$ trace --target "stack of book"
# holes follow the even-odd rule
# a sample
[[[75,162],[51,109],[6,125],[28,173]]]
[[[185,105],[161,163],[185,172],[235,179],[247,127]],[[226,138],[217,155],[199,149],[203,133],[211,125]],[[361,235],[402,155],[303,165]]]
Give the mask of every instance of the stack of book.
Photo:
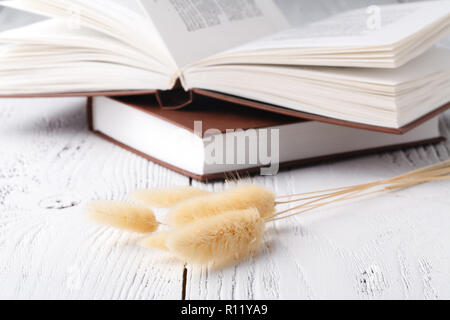
[[[343,13],[304,27],[292,29],[272,0],[199,1],[183,0],[158,1],[142,0],[127,1],[111,0],[11,0],[0,4],[46,16],[45,21],[0,33],[0,42],[6,43],[0,54],[0,95],[6,97],[52,96],[88,96],[88,128],[106,139],[165,166],[199,180],[222,178],[229,172],[251,172],[260,170],[264,174],[276,173],[280,166],[291,166],[328,159],[441,141],[437,116],[450,107],[450,50],[434,46],[450,32],[450,1],[431,1],[375,7]]]

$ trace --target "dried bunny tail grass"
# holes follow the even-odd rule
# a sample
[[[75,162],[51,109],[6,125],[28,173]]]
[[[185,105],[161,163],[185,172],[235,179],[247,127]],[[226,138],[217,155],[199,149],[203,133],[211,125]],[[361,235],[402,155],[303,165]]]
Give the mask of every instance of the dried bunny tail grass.
[[[261,217],[257,209],[248,209],[244,210],[225,212],[215,216],[199,220],[174,230],[167,238],[166,244],[172,254],[181,260],[188,263],[204,265],[213,263],[221,266],[250,256],[258,251],[260,247],[265,227],[265,222]]]
[[[96,201],[87,206],[87,212],[90,219],[96,223],[109,226],[134,232],[143,233],[150,233],[156,231],[159,225],[153,211],[145,207],[133,205],[128,203],[115,201]]]
[[[140,241],[140,245],[143,247],[151,249],[155,249],[163,251],[168,251],[168,249],[166,243],[168,237],[170,233],[170,231],[163,231],[151,235]]]
[[[213,194],[188,200],[173,208],[170,214],[170,223],[175,226],[181,226],[204,218],[211,217],[229,211],[243,210],[251,208],[256,208],[259,212],[262,218],[271,217],[275,211],[275,194],[265,188],[254,185],[245,185],[221,193]]]
[[[321,192],[292,195],[292,197],[301,196],[305,197],[276,203],[280,204],[297,203],[298,205],[275,214],[266,221],[273,221],[280,220],[305,213],[322,207],[340,202],[369,196],[370,195],[409,188],[419,184],[435,181],[441,181],[450,180],[450,160],[433,165],[403,174],[393,178],[376,182],[336,189],[325,190]],[[294,212],[290,214],[287,213]]]
[[[411,171],[393,178],[388,179],[376,182],[368,183],[357,185],[312,192],[288,195],[279,197],[276,199],[278,200],[277,204],[286,204],[313,199],[320,198],[327,194],[346,192],[356,190],[368,189],[375,187],[387,186],[386,189],[392,189],[389,185],[406,185],[413,186],[416,184],[427,182],[435,180],[435,177],[442,177],[450,174],[450,159],[436,164]],[[448,180],[448,178],[443,178],[437,180]],[[415,179],[420,182],[411,182]],[[299,197],[303,197],[295,199],[295,197]]]
[[[147,190],[137,190],[131,193],[130,196],[131,199],[140,203],[151,207],[160,208],[170,208],[182,202],[199,196],[203,196],[209,194],[209,192],[193,187],[176,187],[174,188],[170,188]]]

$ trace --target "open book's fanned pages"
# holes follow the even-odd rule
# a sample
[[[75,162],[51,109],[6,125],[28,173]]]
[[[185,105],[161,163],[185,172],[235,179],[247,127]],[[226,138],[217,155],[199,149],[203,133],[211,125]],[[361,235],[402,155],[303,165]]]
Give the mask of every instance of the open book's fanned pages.
[[[365,154],[440,142],[444,140],[439,133],[438,118],[434,118],[403,135],[399,136],[298,119],[251,108],[243,108],[239,105],[202,96],[196,96],[192,104],[180,110],[170,110],[162,109],[154,96],[115,97],[113,98],[99,97],[91,99],[88,105],[88,114],[89,128],[102,138],[161,165],[198,180],[224,179],[235,174],[259,173],[261,167],[265,168],[274,164],[261,161],[261,148],[265,149],[268,157],[275,161],[278,160],[282,168],[287,168],[324,161]],[[255,162],[208,162],[208,153],[213,152],[215,156],[219,154],[228,160],[230,155],[236,160],[235,148],[229,146],[229,142],[239,138],[229,131],[238,129],[254,131],[252,132],[242,131],[244,141],[245,151],[243,159],[252,159],[256,155]],[[261,140],[261,137],[267,137],[274,129],[279,131],[280,144],[277,151],[272,141]],[[217,144],[211,140],[211,133],[215,137],[228,142]],[[210,150],[210,146],[222,146],[223,150]],[[250,144],[250,140],[258,146],[257,153]],[[201,121],[201,128],[194,126],[197,121]],[[266,131],[265,135],[258,134],[259,130]]]
[[[0,33],[0,43],[7,43],[0,50],[0,97],[65,96],[110,96],[155,94],[162,106],[182,107],[189,104],[195,95],[208,95],[220,100],[231,100],[236,104],[255,107],[279,113],[361,128],[402,134],[447,108],[450,100],[450,53],[429,48],[450,31],[450,1],[431,1],[375,7],[372,13],[362,10],[345,13],[303,28],[291,30],[273,0],[204,0],[200,1],[106,0],[8,0],[0,4],[42,15],[50,19],[24,27]],[[185,100],[177,104],[179,96]],[[180,87],[187,92],[180,94]]]
[[[0,50],[0,75],[3,81],[0,85],[0,94],[4,96],[96,92],[166,90],[173,88],[181,76],[183,67],[200,59],[258,38],[272,34],[286,28],[288,24],[272,0],[235,0],[231,6],[224,0],[186,1],[135,1],[128,2],[116,0],[14,0],[0,2],[3,5],[43,15],[51,19],[16,29],[0,33],[0,42],[9,44]]]
[[[450,101],[450,50],[442,48],[434,48],[405,65],[395,69],[318,67],[303,67],[244,65],[210,67],[199,70],[193,69],[185,74],[185,86],[200,92],[204,90],[216,92],[215,97],[219,99],[227,95],[235,96],[232,101],[246,105],[245,99],[261,102],[272,106],[263,108],[273,111],[317,120],[325,118],[335,123],[399,133],[403,133],[439,112],[445,111]],[[257,106],[253,101],[250,105]]]
[[[209,58],[202,62],[203,65],[232,64],[258,64],[334,66],[384,68],[395,68],[403,65],[424,52],[450,32],[450,1],[442,0],[366,7],[337,15],[310,25],[284,31],[266,38],[260,39]]]
[[[123,96],[146,95],[153,94],[155,95],[159,92],[156,90],[117,90],[115,91],[108,91],[86,92],[77,92],[55,93],[41,93],[37,94],[33,93],[22,93],[6,94],[0,95],[0,98],[40,98],[47,97],[52,98],[52,97],[56,98],[69,97],[99,97],[103,96],[110,97]]]
[[[224,51],[289,28],[289,24],[273,0],[213,0],[191,1],[179,0],[157,1],[142,0],[142,5],[159,31],[178,68],[182,69],[201,60]]]

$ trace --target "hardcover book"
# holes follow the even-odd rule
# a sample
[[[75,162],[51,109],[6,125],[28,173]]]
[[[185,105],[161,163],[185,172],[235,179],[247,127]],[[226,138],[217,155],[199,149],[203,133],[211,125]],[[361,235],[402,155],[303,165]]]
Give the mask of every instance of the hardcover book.
[[[234,0],[232,6],[221,0],[186,1],[120,0],[10,0],[0,4],[46,16],[50,18],[32,25],[0,33],[0,42],[6,43],[0,54],[0,96],[82,95],[93,96],[117,96],[143,94],[154,94],[165,107],[181,108],[193,103],[196,96],[204,96],[241,105],[242,109],[250,107],[290,116],[363,129],[401,134],[410,131],[450,107],[450,52],[433,46],[450,31],[450,1],[431,1],[379,7],[382,14],[379,25],[367,23],[372,19],[364,9],[343,13],[310,25],[293,29],[272,0]]]
[[[394,135],[300,119],[251,108],[243,109],[240,105],[205,97],[199,97],[191,105],[179,110],[167,110],[160,107],[155,96],[145,96],[113,97],[96,97],[89,100],[88,109],[89,128],[103,138],[152,161],[195,179],[205,181],[255,173],[268,175],[277,173],[280,168],[288,168],[322,161],[427,144],[440,142],[445,139],[440,136],[438,118],[434,118],[402,135]]]

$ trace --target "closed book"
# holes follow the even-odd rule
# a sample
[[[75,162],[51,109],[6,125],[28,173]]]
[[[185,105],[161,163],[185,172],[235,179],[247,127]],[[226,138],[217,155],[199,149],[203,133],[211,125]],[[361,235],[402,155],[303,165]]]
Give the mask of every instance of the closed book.
[[[444,140],[439,131],[439,119],[435,117],[402,135],[396,135],[336,125],[273,113],[262,110],[250,108],[242,109],[240,104],[199,96],[189,106],[176,110],[161,108],[154,95],[118,97],[96,97],[89,99],[88,108],[89,129],[103,138],[143,157],[194,179],[202,181],[220,179],[238,175],[253,174],[276,174],[279,169],[287,168],[329,160],[420,145],[440,142]]]

